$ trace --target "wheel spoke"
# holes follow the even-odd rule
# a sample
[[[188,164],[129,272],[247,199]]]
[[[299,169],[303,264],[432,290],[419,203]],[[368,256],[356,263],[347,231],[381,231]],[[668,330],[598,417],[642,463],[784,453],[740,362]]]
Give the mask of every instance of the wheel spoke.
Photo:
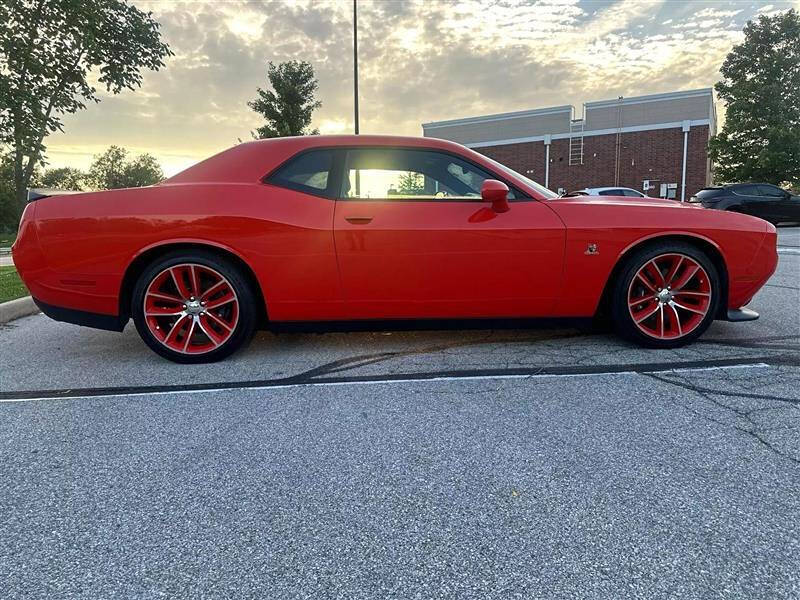
[[[654,285],[661,285],[661,287],[666,287],[666,282],[662,273],[658,266],[655,262],[655,259],[649,261],[645,267],[648,273],[653,279]]]
[[[166,308],[155,306],[153,306],[145,309],[145,316],[176,316],[181,315],[184,313],[183,309],[176,310],[175,308]]]
[[[207,317],[209,313],[205,313],[199,317],[198,324],[201,330],[211,342],[215,347],[219,346],[225,338],[218,337],[216,333],[214,333],[213,329],[209,324],[207,325],[203,323],[204,317]]]
[[[676,280],[672,286],[673,290],[678,291],[687,285],[696,274],[700,271],[701,267],[695,264],[695,265],[687,267],[683,274]]]
[[[676,308],[675,307],[674,303],[672,303],[669,305],[672,310],[672,311],[674,318],[674,322],[677,327],[679,336],[682,335],[682,331],[679,314],[678,313]]]
[[[193,295],[191,291],[187,286],[183,278],[183,274],[180,270],[179,272],[177,267],[170,268],[170,273],[174,283],[180,295],[185,299],[189,298]]]
[[[193,297],[198,298],[200,295],[200,289],[197,270],[194,264],[189,266],[190,273],[191,291]]]
[[[220,280],[200,295],[200,300],[206,300],[211,295],[217,291],[223,286],[227,284],[225,280]]]
[[[680,267],[683,262],[684,258],[683,256],[678,256],[677,260],[675,261],[665,277],[665,283],[670,286],[673,286],[673,281]]]
[[[687,291],[681,290],[673,293],[673,295],[677,297],[677,296],[681,296],[702,297],[709,298],[712,294],[709,292]]]
[[[634,319],[637,324],[647,319],[653,315],[658,311],[661,306],[660,304],[656,303],[652,310],[645,309],[639,313],[634,315]],[[642,315],[641,313],[646,313]]]
[[[177,319],[164,339],[164,343],[168,345],[176,341],[179,334],[188,319],[188,315],[184,315]]]
[[[647,296],[640,296],[633,299],[629,302],[629,306],[632,307],[642,304],[648,303],[654,301],[654,298],[649,295]]]
[[[146,295],[150,298],[171,302],[178,304],[183,304],[183,299],[179,297],[170,294],[166,294],[161,292],[151,292]]]
[[[197,317],[193,317],[191,323],[190,322],[188,333],[187,331],[185,342],[183,348],[183,352],[186,352],[188,348],[191,341],[192,336],[194,332],[195,326],[198,321]]]
[[[214,309],[226,304],[236,301],[236,297],[232,294],[229,296],[227,295],[213,301],[207,302],[206,306],[206,310]]]
[[[664,305],[659,303],[658,307],[659,311],[659,315],[658,319],[660,327],[660,334],[663,339],[664,336],[664,326],[665,316],[663,307]]]
[[[685,310],[701,315],[705,315],[707,311],[702,309],[684,305],[674,301],[671,304],[675,307]]]
[[[208,311],[204,314],[214,320],[217,323],[228,331],[232,331],[233,328],[225,322],[212,312]]]
[[[642,271],[640,270],[637,274],[636,276],[650,291],[655,292],[656,290],[655,286],[651,284],[651,282],[645,277],[644,276]]]

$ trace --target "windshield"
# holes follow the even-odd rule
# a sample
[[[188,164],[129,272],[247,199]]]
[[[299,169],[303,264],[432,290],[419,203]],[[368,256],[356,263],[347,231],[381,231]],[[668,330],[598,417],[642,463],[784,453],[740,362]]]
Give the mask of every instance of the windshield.
[[[488,157],[484,156],[484,158],[501,171],[506,174],[519,179],[534,189],[543,196],[549,199],[558,197],[558,195],[554,192],[525,176]]]

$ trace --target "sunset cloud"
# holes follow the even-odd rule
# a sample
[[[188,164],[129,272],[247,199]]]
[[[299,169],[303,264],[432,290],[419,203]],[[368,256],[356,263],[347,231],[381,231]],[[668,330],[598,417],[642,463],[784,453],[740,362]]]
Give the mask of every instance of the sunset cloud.
[[[359,48],[361,132],[421,135],[421,122],[571,103],[579,109],[583,101],[711,86],[719,77],[718,69],[732,45],[741,39],[743,23],[759,14],[795,7],[796,2],[703,2],[699,11],[698,2],[549,0],[382,1],[359,0]],[[308,60],[313,64],[320,84],[317,96],[324,104],[315,114],[314,125],[324,133],[352,132],[352,3],[346,0],[259,2],[229,0],[224,2],[134,1],[137,6],[154,13],[174,54],[161,72],[146,74],[141,90],[103,97],[103,101],[65,119],[65,133],[47,138],[49,163],[85,167],[94,155],[112,143],[156,155],[170,174],[208,155],[250,137],[250,132],[262,123],[246,104],[265,83],[267,61]]]

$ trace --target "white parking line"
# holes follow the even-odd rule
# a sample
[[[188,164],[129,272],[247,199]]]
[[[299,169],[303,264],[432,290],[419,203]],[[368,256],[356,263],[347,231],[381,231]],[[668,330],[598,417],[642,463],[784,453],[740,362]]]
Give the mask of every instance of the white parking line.
[[[113,398],[139,396],[158,396],[213,393],[242,390],[253,391],[310,387],[354,386],[438,382],[528,379],[562,379],[582,377],[609,376],[633,376],[646,374],[648,372],[628,371],[610,371],[604,372],[569,374],[526,374],[434,377],[430,378],[422,377],[416,378],[334,382],[310,382],[244,387],[231,387],[221,386],[196,390],[136,391],[125,393],[112,393],[87,396],[76,395],[46,396],[31,398],[16,398],[0,399],[0,403],[20,403],[38,401],[85,399],[100,398]],[[654,371],[660,373],[682,373],[740,369],[769,368],[768,363],[754,363],[750,364],[675,369]]]
[[[785,254],[800,255],[800,248],[788,247],[782,247],[778,246],[777,250],[778,254]]]

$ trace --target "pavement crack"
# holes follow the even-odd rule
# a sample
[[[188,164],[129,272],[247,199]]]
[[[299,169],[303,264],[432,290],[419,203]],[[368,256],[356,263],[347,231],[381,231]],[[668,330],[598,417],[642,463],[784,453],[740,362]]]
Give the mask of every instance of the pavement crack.
[[[800,398],[789,398],[780,396],[765,394],[758,394],[743,392],[734,392],[704,387],[683,381],[678,381],[653,373],[642,373],[649,377],[670,384],[682,387],[685,389],[701,394],[713,394],[728,397],[739,397],[751,399],[769,400],[774,401],[783,402],[795,405],[800,405]]]
[[[653,373],[641,373],[646,376],[664,383],[678,387],[694,393],[721,409],[729,411],[747,423],[747,427],[735,423],[731,424],[734,429],[749,436],[772,453],[788,460],[796,465],[800,465],[800,459],[778,447],[769,440],[759,431],[760,426],[753,418],[754,414],[764,408],[741,409],[718,400],[712,396],[766,400],[785,403],[792,407],[800,406],[800,398],[789,398],[765,394],[757,394],[727,391],[697,385],[688,381],[684,378],[678,380]],[[690,409],[693,414],[719,425],[730,425],[694,409]]]
[[[330,362],[296,374],[290,378],[305,379],[335,373],[342,373],[366,366],[379,363],[398,358],[444,352],[455,349],[485,344],[513,344],[547,342],[566,338],[579,337],[580,333],[571,333],[531,338],[504,338],[492,339],[496,331],[493,330],[478,339],[442,344],[438,344],[421,348],[384,352],[373,354],[358,355]]]

